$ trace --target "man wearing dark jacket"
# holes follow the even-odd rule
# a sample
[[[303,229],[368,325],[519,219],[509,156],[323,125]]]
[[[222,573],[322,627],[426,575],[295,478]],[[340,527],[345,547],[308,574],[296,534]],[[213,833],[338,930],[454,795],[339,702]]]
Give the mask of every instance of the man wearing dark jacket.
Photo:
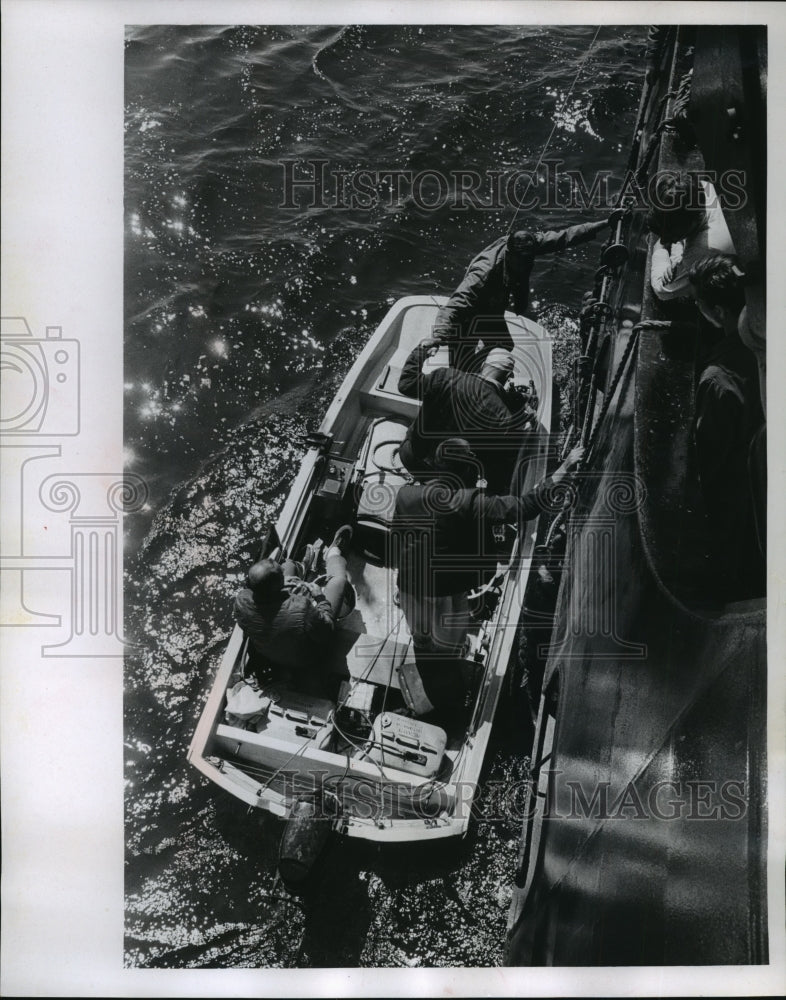
[[[302,672],[318,667],[324,659],[326,645],[332,636],[335,620],[341,607],[348,581],[344,553],[352,534],[352,527],[344,526],[337,533],[325,557],[327,579],[324,588],[300,578],[298,565],[288,558],[282,565],[270,559],[258,560],[248,571],[247,586],[239,591],[234,601],[234,615],[255,652],[265,662],[277,667]]]
[[[481,583],[482,572],[495,563],[495,556],[483,553],[486,525],[511,521],[519,523],[532,519],[557,501],[552,491],[584,457],[584,447],[575,447],[560,467],[549,477],[524,496],[496,496],[474,487],[476,459],[466,439],[452,438],[440,444],[436,456],[437,476],[429,482],[406,485],[398,491],[392,534],[393,550],[391,562],[397,567],[400,602],[410,630],[417,655],[448,657],[457,655],[465,639],[469,625],[468,592]]]
[[[438,341],[451,343],[452,363],[464,368],[471,367],[476,341],[482,339],[486,347],[490,344],[509,349],[514,346],[503,317],[507,308],[519,315],[525,314],[529,304],[529,279],[536,257],[552,253],[558,253],[593,239],[609,222],[603,221],[581,224],[557,231],[534,232],[520,230],[500,238],[480,252],[471,262],[462,281],[438,313],[433,328],[433,336]]]
[[[403,395],[421,399],[421,408],[398,452],[402,462],[417,479],[433,475],[433,456],[438,445],[447,438],[459,436],[468,440],[479,460],[490,492],[508,493],[514,464],[524,434],[533,415],[527,399],[515,390],[506,390],[505,385],[514,370],[514,356],[501,349],[492,349],[479,373],[461,371],[453,367],[439,368],[424,375],[422,368],[427,357],[440,347],[436,341],[426,340],[413,350],[402,367],[398,388]]]

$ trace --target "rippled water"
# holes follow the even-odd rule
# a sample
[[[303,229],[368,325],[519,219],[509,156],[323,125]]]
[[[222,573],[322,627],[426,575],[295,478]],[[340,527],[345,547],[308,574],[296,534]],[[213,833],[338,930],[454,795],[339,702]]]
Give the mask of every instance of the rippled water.
[[[520,822],[482,819],[461,851],[376,853],[353,842],[332,844],[322,880],[306,898],[293,898],[274,876],[280,824],[267,816],[250,815],[207,785],[185,761],[186,750],[231,626],[230,600],[262,529],[275,517],[300,461],[303,429],[317,426],[336,387],[388,306],[404,294],[450,292],[472,255],[506,229],[514,210],[422,210],[412,199],[364,208],[283,208],[283,161],[328,160],[331,166],[348,170],[508,170],[533,167],[556,122],[549,153],[570,169],[623,171],[641,83],[642,27],[603,27],[570,101],[564,100],[595,30],[587,27],[508,26],[198,27],[147,26],[129,29],[126,46],[125,440],[127,465],[151,487],[147,509],[127,518],[126,633],[136,649],[125,661],[127,965],[153,967],[448,966],[500,964]],[[591,245],[538,265],[532,277],[541,320],[555,338],[558,368],[564,372],[574,344],[577,308],[598,263],[598,247]],[[490,779],[512,790],[525,772],[513,726],[501,729],[490,756]],[[558,213],[542,206],[526,214],[526,224],[547,228],[597,216]]]

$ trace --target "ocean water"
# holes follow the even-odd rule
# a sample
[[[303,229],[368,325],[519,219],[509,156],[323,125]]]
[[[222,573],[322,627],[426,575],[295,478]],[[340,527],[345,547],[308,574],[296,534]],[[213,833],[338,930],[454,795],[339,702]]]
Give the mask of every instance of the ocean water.
[[[521,824],[517,816],[480,818],[467,843],[451,852],[378,852],[352,842],[331,844],[323,877],[307,896],[293,897],[275,876],[280,823],[228,801],[185,762],[186,750],[231,627],[231,599],[262,531],[276,516],[303,454],[303,432],[318,425],[341,379],[389,306],[404,294],[449,294],[472,256],[511,225],[554,228],[603,216],[602,209],[567,207],[567,170],[622,180],[642,79],[644,27],[604,26],[587,58],[590,26],[149,26],[128,28],[126,47],[125,194],[125,447],[127,467],[149,484],[147,506],[126,519],[126,638],[134,645],[125,662],[126,833],[126,962],[129,967],[492,966],[502,962],[507,911]],[[576,342],[578,309],[598,264],[599,241],[538,263],[532,277],[539,318],[554,339],[557,370],[564,382]],[[534,168],[550,136],[546,159],[562,161],[550,200],[547,178],[532,187],[539,203],[521,212],[493,193],[493,174]],[[527,770],[515,719],[501,726],[489,755],[489,782],[512,800]],[[284,171],[308,178],[318,159],[331,171],[370,172],[373,192],[351,204],[351,187],[339,198],[334,176],[313,206],[303,185],[288,197]],[[457,170],[478,172],[480,206],[455,193]],[[411,178],[430,177],[413,194]]]

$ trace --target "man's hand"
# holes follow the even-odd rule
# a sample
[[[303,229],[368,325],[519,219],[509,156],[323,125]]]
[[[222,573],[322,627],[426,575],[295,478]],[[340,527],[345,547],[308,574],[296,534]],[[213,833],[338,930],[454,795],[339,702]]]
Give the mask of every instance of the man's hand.
[[[577,466],[584,460],[586,452],[585,446],[579,444],[573,447],[561,465],[555,471],[552,475],[552,480],[555,484],[560,482],[566,478],[573,470]]]
[[[511,411],[524,416],[529,421],[537,418],[539,402],[538,396],[534,389],[534,384],[531,382],[529,387],[521,382],[510,380],[504,389],[508,405]]]
[[[523,397],[534,406],[537,407],[539,401],[533,380],[531,378],[527,384],[521,379],[511,375],[505,387],[509,391],[514,392]]]
[[[322,589],[315,583],[298,579],[296,583],[291,586],[291,592],[300,596],[311,596],[317,598],[322,596]]]
[[[586,447],[580,444],[573,447],[566,458],[563,464],[568,472],[581,463],[584,459],[586,451]]]
[[[431,355],[435,354],[443,345],[443,341],[437,338],[433,337],[431,338],[423,339],[420,346]]]

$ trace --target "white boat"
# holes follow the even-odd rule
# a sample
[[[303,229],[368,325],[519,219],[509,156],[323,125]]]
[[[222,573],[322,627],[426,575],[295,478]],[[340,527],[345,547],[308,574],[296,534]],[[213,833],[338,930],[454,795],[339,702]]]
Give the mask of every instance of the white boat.
[[[444,729],[412,716],[409,684],[415,662],[406,621],[395,601],[395,571],[385,563],[386,542],[396,487],[407,481],[397,462],[396,449],[421,404],[397,392],[401,367],[415,345],[429,336],[437,310],[445,298],[413,295],[393,305],[351,368],[307,451],[276,525],[273,544],[295,555],[318,536],[329,542],[336,527],[351,522],[355,532],[347,569],[356,594],[355,608],[336,626],[334,650],[326,650],[325,669],[333,685],[333,698],[324,699],[274,685],[264,693],[271,698],[270,710],[253,726],[227,721],[227,694],[244,678],[248,659],[247,643],[239,625],[234,629],[187,754],[190,762],[219,787],[247,804],[284,818],[316,788],[328,793],[333,806],[332,826],[344,835],[379,842],[412,842],[465,835],[509,661],[516,655],[515,639],[538,521],[529,521],[521,535],[516,531],[503,559],[508,568],[496,581],[497,599],[472,627],[458,669],[467,684],[467,711],[459,722]],[[541,327],[530,320],[507,314],[518,378],[534,381],[538,396],[538,429],[533,432],[523,489],[529,489],[545,476],[552,408],[551,343]],[[447,365],[447,349],[443,347],[427,364]]]

